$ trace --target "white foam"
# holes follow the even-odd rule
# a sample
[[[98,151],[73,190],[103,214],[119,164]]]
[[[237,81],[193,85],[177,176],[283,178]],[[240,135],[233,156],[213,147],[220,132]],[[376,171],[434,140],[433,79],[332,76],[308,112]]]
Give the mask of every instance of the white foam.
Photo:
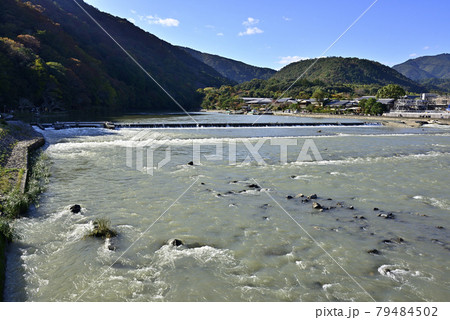
[[[446,210],[450,210],[450,202],[446,200],[434,198],[435,197],[428,197],[420,195],[415,195],[417,196],[413,196],[413,199],[420,200],[424,203]]]
[[[165,245],[155,252],[155,254],[157,257],[157,262],[159,266],[165,266],[169,265],[175,267],[177,260],[188,258],[192,258],[198,263],[202,265],[212,264],[218,266],[228,266],[235,264],[235,260],[233,256],[231,251],[227,249],[219,249],[208,246],[204,246],[196,248],[189,249],[181,247],[175,247],[171,245]]]
[[[408,277],[418,277],[423,275],[418,271],[412,271],[402,267],[395,265],[383,265],[378,268],[378,271],[381,275],[386,276],[398,282],[404,282],[406,281]]]
[[[389,161],[393,160],[395,161],[400,160],[405,161],[403,160],[424,159],[433,158],[446,156],[450,156],[450,152],[441,152],[431,151],[426,153],[406,155],[400,155],[377,157],[364,157],[348,158],[340,160],[331,160],[309,161],[295,161],[290,164],[297,165],[337,165],[354,164],[358,164],[378,162]]]

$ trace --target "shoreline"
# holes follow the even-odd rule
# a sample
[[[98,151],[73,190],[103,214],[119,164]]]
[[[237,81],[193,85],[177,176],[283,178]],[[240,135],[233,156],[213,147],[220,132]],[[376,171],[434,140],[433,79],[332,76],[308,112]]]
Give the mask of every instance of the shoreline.
[[[401,118],[381,116],[374,116],[346,115],[324,114],[299,114],[287,113],[275,111],[272,115],[278,116],[282,116],[306,118],[311,118],[328,119],[332,118],[339,119],[349,119],[365,121],[369,121],[380,122],[384,126],[398,128],[418,128],[425,124],[429,124],[450,125],[450,119],[441,119],[413,118]],[[202,109],[201,112],[218,113],[225,113],[225,110],[208,110]]]
[[[28,125],[20,121],[11,121],[3,128],[1,128],[0,133],[2,133],[2,141],[0,141],[0,153],[2,156],[1,168],[6,170],[10,170],[9,185],[9,191],[3,195],[3,189],[0,193],[0,204],[5,198],[9,193],[18,188],[21,194],[25,194],[29,176],[30,166],[29,157],[30,153],[40,148],[45,144],[45,140],[42,135],[37,132]],[[3,302],[4,292],[5,277],[6,267],[6,252],[8,244],[8,239],[0,232],[0,302]]]

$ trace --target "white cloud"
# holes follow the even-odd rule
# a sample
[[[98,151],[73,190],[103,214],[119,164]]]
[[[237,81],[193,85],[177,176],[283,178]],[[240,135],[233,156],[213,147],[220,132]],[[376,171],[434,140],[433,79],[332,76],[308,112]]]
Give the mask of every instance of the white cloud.
[[[133,18],[127,18],[128,21],[134,24],[135,24],[136,20]]]
[[[136,14],[138,13],[134,10],[130,10],[130,11],[132,14]]]
[[[146,17],[147,21],[151,24],[156,24],[161,25],[167,27],[178,27],[180,22],[176,19],[170,18],[159,18],[159,17],[155,15],[155,16],[150,15]]]
[[[291,21],[292,19],[293,18],[289,18],[284,16],[281,18],[286,21]]]
[[[427,46],[426,46],[422,49],[425,50],[427,50],[431,47]]]
[[[281,59],[277,62],[280,64],[285,65],[302,60],[310,59],[308,57],[292,56],[284,56],[286,57],[281,57]]]
[[[412,53],[408,56],[411,57],[415,57],[418,55],[416,53]]]
[[[211,29],[215,29],[215,26],[211,25],[205,25],[205,28]]]
[[[243,25],[248,26],[249,26],[259,23],[259,20],[257,19],[255,19],[251,17],[248,17],[250,18],[246,18],[248,19],[242,23]]]
[[[225,35],[221,32],[217,33],[217,36],[223,36]]]
[[[250,35],[263,33],[263,30],[262,30],[257,27],[249,27],[245,30],[247,31],[241,32],[238,34],[239,36]]]

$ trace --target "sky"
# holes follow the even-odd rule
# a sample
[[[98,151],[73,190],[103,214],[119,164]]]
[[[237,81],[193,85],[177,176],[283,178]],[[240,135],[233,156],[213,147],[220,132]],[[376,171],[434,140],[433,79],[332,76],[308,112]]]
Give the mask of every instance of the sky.
[[[391,66],[416,57],[450,52],[450,1],[446,0],[291,0],[230,0],[224,1],[210,0],[83,0],[103,11],[127,19],[139,27],[174,45],[186,46],[200,51],[219,55],[261,67],[269,67],[277,70],[294,61],[322,56],[358,57],[377,61],[386,65]]]

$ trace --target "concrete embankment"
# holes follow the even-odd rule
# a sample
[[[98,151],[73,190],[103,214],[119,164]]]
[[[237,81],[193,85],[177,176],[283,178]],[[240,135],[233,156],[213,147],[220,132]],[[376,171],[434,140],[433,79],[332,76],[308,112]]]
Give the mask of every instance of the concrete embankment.
[[[2,174],[8,172],[10,187],[4,186],[0,193],[0,203],[7,197],[6,190],[11,190],[18,187],[21,193],[25,193],[29,175],[28,175],[30,168],[29,155],[32,151],[36,150],[44,145],[45,141],[43,137],[28,125],[18,121],[12,121],[0,127],[0,155],[2,155],[0,165],[2,168]],[[3,297],[6,265],[6,254],[7,240],[4,235],[0,232],[0,301],[3,301]]]

